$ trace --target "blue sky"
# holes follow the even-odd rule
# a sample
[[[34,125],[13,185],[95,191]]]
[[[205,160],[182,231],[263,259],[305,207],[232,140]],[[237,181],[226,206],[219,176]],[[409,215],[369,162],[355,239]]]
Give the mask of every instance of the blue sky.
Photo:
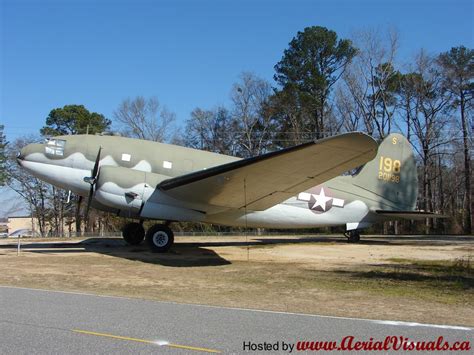
[[[461,44],[473,48],[473,1],[435,0],[314,1],[244,0],[238,1],[212,0],[202,1],[155,1],[27,0],[0,0],[0,54],[1,78],[0,123],[5,125],[7,139],[12,140],[20,135],[37,133],[51,109],[68,104],[84,104],[89,110],[102,113],[109,118],[122,99],[138,95],[155,96],[172,111],[176,113],[179,122],[187,119],[191,110],[196,107],[210,108],[228,103],[230,87],[242,71],[251,71],[267,79],[272,80],[274,66],[297,31],[313,25],[324,26],[336,31],[340,37],[348,38],[355,31],[366,28],[396,27],[400,34],[400,61],[408,60],[422,47],[433,54]]]

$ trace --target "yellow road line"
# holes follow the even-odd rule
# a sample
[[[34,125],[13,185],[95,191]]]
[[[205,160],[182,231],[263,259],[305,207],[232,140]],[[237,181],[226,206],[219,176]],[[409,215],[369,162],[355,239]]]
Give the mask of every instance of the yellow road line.
[[[141,339],[128,337],[113,335],[112,334],[100,333],[90,331],[74,329],[72,331],[77,333],[81,333],[83,334],[99,336],[106,337],[123,340],[130,341],[145,343],[154,344],[156,345],[156,343],[150,340]]]
[[[220,351],[212,349],[203,348],[188,346],[184,345],[172,344],[171,343],[164,345],[166,346],[174,348],[177,348],[191,350],[204,352],[215,353],[221,353]]]
[[[94,332],[85,330],[76,329],[72,329],[73,332],[90,335],[105,337],[122,340],[127,341],[131,341],[150,344],[159,345],[157,342],[149,340],[129,337],[115,335],[111,334]],[[174,348],[197,351],[212,353],[220,353],[220,351],[212,349],[196,347],[176,344],[166,343],[161,346],[166,346]]]

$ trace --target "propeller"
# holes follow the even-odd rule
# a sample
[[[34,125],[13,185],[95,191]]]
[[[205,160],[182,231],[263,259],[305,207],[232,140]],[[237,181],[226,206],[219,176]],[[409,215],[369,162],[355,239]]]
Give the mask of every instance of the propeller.
[[[96,185],[99,173],[99,166],[102,147],[100,147],[98,151],[98,152],[92,172],[92,175],[89,177],[84,177],[84,179],[83,180],[91,185],[90,188],[86,207],[85,218],[86,222],[88,220],[89,210],[92,202],[95,186]]]

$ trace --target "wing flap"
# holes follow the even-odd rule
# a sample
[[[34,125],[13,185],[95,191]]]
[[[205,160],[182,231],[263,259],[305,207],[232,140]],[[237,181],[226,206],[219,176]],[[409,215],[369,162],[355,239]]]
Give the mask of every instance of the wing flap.
[[[354,132],[320,140],[251,158],[236,161],[178,177],[166,180],[159,184],[157,188],[174,198],[179,200],[230,208],[247,208],[253,210],[264,210],[289,198],[300,192],[329,180],[344,172],[364,164],[374,158],[378,145],[371,137],[362,133]]]

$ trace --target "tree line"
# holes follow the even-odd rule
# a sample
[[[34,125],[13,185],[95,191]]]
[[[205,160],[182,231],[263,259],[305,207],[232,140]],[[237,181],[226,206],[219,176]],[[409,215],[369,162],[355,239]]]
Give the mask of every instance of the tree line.
[[[418,209],[448,214],[452,218],[420,223],[396,223],[397,230],[403,232],[472,233],[472,173],[471,158],[473,125],[472,114],[472,99],[474,91],[474,50],[459,45],[439,54],[431,54],[421,49],[409,62],[400,62],[397,57],[399,45],[398,34],[393,31],[361,31],[349,39],[339,38],[336,32],[323,27],[314,26],[297,33],[283,53],[281,59],[274,67],[274,82],[270,82],[253,73],[243,72],[230,89],[230,102],[227,106],[196,107],[181,127],[177,124],[175,114],[160,103],[157,98],[134,97],[123,100],[109,119],[98,113],[90,112],[82,105],[68,105],[50,112],[40,133],[42,137],[63,134],[95,134],[112,129],[112,122],[124,136],[178,144],[194,148],[243,157],[249,157],[301,143],[349,131],[362,131],[380,140],[394,131],[403,133],[411,143],[416,153],[419,179]],[[83,209],[82,200],[41,182],[21,171],[13,160],[19,147],[39,137],[23,137],[7,144],[0,126],[0,147],[1,183],[10,186],[24,198],[33,215],[39,218],[43,235],[48,228],[60,236],[65,221],[76,224],[77,230],[114,229],[119,222],[107,214],[95,212],[88,221],[82,221]],[[197,228],[195,224],[181,224],[181,228]]]

